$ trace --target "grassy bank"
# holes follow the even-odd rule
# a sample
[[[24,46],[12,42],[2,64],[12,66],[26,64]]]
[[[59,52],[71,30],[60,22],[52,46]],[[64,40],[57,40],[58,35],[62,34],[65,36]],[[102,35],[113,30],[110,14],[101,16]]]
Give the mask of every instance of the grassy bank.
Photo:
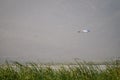
[[[7,61],[5,64],[0,66],[0,80],[120,80],[120,66],[119,64],[109,65],[105,65],[106,69],[105,70],[101,69],[100,65],[87,65],[84,63],[78,63],[77,61],[77,66],[71,67],[70,65],[66,65],[67,67],[67,68],[61,65],[59,68],[55,69],[54,70],[51,66],[47,65],[46,67],[43,67],[43,65],[39,65],[34,63],[25,64],[17,63],[19,62],[14,62],[11,64],[10,65]]]

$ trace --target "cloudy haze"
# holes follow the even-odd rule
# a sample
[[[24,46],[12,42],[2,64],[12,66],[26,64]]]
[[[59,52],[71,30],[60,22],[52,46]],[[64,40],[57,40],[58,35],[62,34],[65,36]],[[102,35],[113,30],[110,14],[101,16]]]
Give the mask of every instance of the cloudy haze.
[[[74,58],[78,58],[84,60],[88,60],[99,61],[118,56],[120,56],[120,0],[0,0],[0,59],[7,59],[35,61],[37,60],[42,61],[56,61],[60,62],[69,61],[67,62],[73,61]],[[87,33],[78,33],[78,31],[85,30],[87,30],[86,29],[91,31]]]

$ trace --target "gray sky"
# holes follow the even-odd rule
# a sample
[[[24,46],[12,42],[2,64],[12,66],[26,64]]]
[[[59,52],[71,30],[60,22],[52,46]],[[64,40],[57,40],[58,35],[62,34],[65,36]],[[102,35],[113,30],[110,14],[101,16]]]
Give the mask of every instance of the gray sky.
[[[73,61],[74,58],[80,58],[81,60],[100,61],[110,58],[118,56],[120,56],[120,0],[0,0],[0,56],[1,60],[4,59],[24,60],[33,61],[39,60],[42,61],[51,61],[62,62],[66,61],[68,62]],[[79,33],[76,31],[82,30],[84,29],[88,29],[91,31],[88,33]]]

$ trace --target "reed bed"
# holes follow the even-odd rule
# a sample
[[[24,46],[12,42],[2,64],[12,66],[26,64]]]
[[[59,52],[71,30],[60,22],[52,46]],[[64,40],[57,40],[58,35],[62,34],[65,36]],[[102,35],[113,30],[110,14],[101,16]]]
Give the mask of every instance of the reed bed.
[[[13,62],[12,64],[7,62],[5,64],[0,66],[0,80],[120,80],[120,66],[119,64],[109,65],[106,64],[105,67],[106,67],[105,69],[101,69],[100,65],[89,65],[85,63],[81,63],[77,62],[76,66],[66,65],[67,66],[60,65],[59,68],[54,68],[50,66],[52,65],[39,65],[35,63],[30,63],[22,64],[18,62]]]

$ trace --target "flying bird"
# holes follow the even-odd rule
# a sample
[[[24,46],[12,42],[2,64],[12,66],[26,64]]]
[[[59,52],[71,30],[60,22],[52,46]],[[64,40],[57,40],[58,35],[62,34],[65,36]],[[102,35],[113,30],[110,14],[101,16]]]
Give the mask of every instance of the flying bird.
[[[85,29],[81,31],[85,33],[90,32],[90,30]]]
[[[84,29],[85,30],[80,30],[76,32],[78,33],[82,33],[80,32],[85,33],[91,32],[90,31],[90,30]]]

